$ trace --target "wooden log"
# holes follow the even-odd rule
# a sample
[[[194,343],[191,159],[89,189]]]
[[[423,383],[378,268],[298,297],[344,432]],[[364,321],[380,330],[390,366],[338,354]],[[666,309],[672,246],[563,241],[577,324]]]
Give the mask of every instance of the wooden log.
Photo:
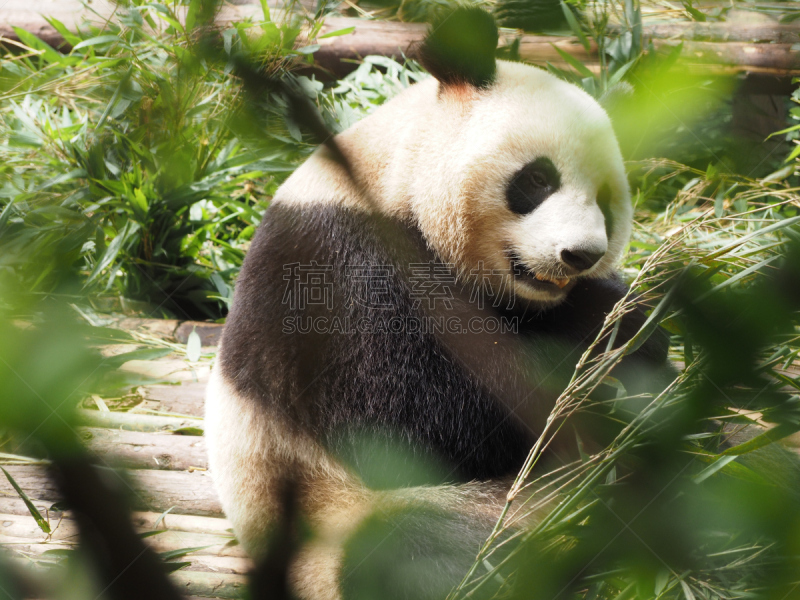
[[[429,27],[425,24],[382,21],[372,21],[360,19],[329,17],[321,29],[320,37],[339,30],[351,27],[356,28],[349,34],[330,38],[316,39],[321,48],[314,55],[317,64],[340,76],[354,69],[354,65],[350,61],[357,60],[369,55],[388,56],[398,60],[405,56],[416,58],[418,45],[424,38]],[[555,49],[554,45],[585,63],[590,68],[597,68],[596,47],[592,46],[588,54],[575,37],[555,36],[523,35],[520,40],[519,52],[522,59],[527,62],[543,65],[548,62],[565,68],[567,64]],[[505,32],[500,35],[500,45],[509,45],[516,39],[515,35]]]
[[[253,569],[253,563],[250,559],[246,558],[230,556],[216,556],[193,553],[178,560],[191,562],[191,564],[184,569],[187,571],[201,571],[242,575],[246,575]]]
[[[24,516],[29,516],[30,512],[24,502],[14,492],[13,495],[6,495],[9,491],[4,489],[0,491],[0,514],[8,514]],[[38,499],[30,498],[36,508],[45,518],[56,519],[62,514],[61,511],[50,511],[49,509],[55,502]]]
[[[140,389],[146,400],[157,403],[158,409],[163,412],[169,412],[184,415],[202,417],[204,413],[204,400],[206,384],[195,382],[184,382],[179,385],[157,385],[145,386]]]
[[[52,550],[69,550],[76,548],[76,542],[58,542],[54,541],[46,542],[37,542],[30,539],[5,535],[0,532],[0,545],[6,549],[6,554],[19,554],[30,557],[40,557],[46,552]]]
[[[222,574],[181,570],[172,574],[172,578],[182,592],[201,597],[209,597],[229,599],[241,598],[247,583],[247,579],[244,575]]]
[[[47,477],[45,468],[40,466],[23,466],[10,465],[3,467],[13,478],[19,486],[29,497],[37,508],[41,506],[49,507],[59,499],[57,488],[53,482]],[[0,497],[17,499],[18,495],[5,477],[0,477]]]
[[[800,42],[800,25],[796,24],[765,23],[749,24],[722,22],[675,22],[648,25],[644,27],[644,37],[651,39],[673,39],[691,41],[745,42],[752,43],[785,43],[792,44]]]
[[[108,476],[113,478],[128,489],[132,506],[136,509],[154,512],[162,512],[172,508],[173,513],[207,516],[222,516],[222,509],[208,473],[200,472],[141,470],[128,472],[126,477],[119,473],[108,470]],[[37,507],[41,504],[48,506],[59,500],[58,491],[49,479],[43,467],[35,466],[7,466],[6,469],[34,502]],[[17,494],[5,478],[0,478],[0,497],[15,498]]]
[[[61,519],[52,519],[49,523],[52,530],[50,534],[44,533],[30,515],[26,516],[2,514],[0,518],[0,536],[23,539],[33,543],[42,543],[49,541],[71,544],[77,543],[78,530],[76,525],[72,519],[65,518]]]
[[[793,48],[793,44],[783,43],[776,43],[758,44],[739,42],[683,42],[682,56],[687,63],[699,67],[721,65],[735,71],[800,73],[800,52]],[[680,41],[670,40],[656,40],[653,45],[661,51],[676,46]]]
[[[152,319],[146,318],[126,317],[115,322],[112,327],[129,332],[133,332],[170,341],[174,341],[174,332],[181,321],[169,319]]]
[[[234,542],[232,536],[223,537],[211,534],[188,532],[165,531],[164,533],[155,535],[145,538],[148,544],[158,552],[166,552],[178,549],[193,548],[201,548],[194,553],[205,556],[222,556],[243,559],[248,558],[242,547]]]
[[[105,22],[114,18],[119,6],[112,0],[93,0],[89,9],[77,0],[5,0],[0,7],[2,18],[0,22],[0,36],[10,39],[18,39],[13,29],[14,25],[33,33],[52,46],[59,49],[69,48],[60,33],[45,20],[44,16],[54,17],[72,31],[90,25],[102,28]],[[216,22],[222,26],[247,19],[258,20],[264,18],[259,1],[248,4],[235,6],[223,3]],[[268,0],[269,7],[279,12],[284,10],[291,4],[280,0]],[[299,4],[304,5],[313,12],[316,6],[309,0],[300,0]],[[178,14],[182,21],[186,8],[179,6]]]
[[[700,71],[755,72],[787,76],[800,73],[797,51],[791,47],[800,41],[800,26],[795,24],[681,23],[645,25],[644,37],[653,40],[656,47],[665,49],[679,40],[687,40],[686,54]],[[315,54],[316,63],[338,77],[356,68],[352,61],[371,54],[395,57],[414,56],[416,47],[425,35],[428,26],[421,24],[329,17],[322,29],[319,36],[348,27],[356,27],[351,34],[315,40],[321,47]],[[33,3],[22,0],[9,0],[3,10],[5,20],[0,25],[0,36],[17,39],[11,25],[19,26],[36,34],[55,47],[64,47],[63,38],[39,14],[51,14],[73,29],[78,26],[84,17],[91,17],[98,24],[98,17],[87,13],[76,3],[60,0],[39,0]],[[549,62],[562,67],[567,65],[553,47],[557,46],[583,62],[591,69],[597,70],[596,48],[591,46],[589,54],[573,37],[522,35],[520,39],[520,56],[525,61],[541,65]],[[247,18],[260,19],[260,5],[251,4],[238,6],[225,5],[216,22],[222,27]],[[93,6],[102,17],[109,17],[115,6],[107,0],[99,0]],[[508,45],[515,39],[515,35],[504,32],[501,36],[501,45]],[[722,69],[714,68],[721,63]]]
[[[43,552],[51,543],[73,548],[79,541],[77,524],[71,519],[65,518],[59,521],[54,520],[50,523],[53,530],[49,535],[44,533],[30,516],[0,515],[0,544],[8,544],[37,546]],[[210,533],[164,530],[164,532],[144,538],[147,544],[157,552],[165,552],[189,548],[200,548],[194,554],[206,556],[218,556],[245,559],[246,555],[240,545],[233,543],[233,534],[219,535]]]
[[[132,513],[132,521],[137,531],[144,532],[159,529],[192,533],[206,533],[230,537],[232,533],[232,524],[225,518],[170,513],[166,515],[154,512],[137,511]],[[12,516],[23,517],[30,519],[30,513],[22,500],[18,498],[0,498],[0,533],[2,530],[4,521],[3,517]],[[61,517],[71,518],[69,511],[64,512],[50,512],[50,523],[54,527]],[[37,508],[44,516],[47,508],[46,503],[41,501],[33,501]]]
[[[233,542],[234,538],[230,530],[231,524],[226,519],[218,518],[169,514],[161,518],[162,514],[139,512],[133,514],[132,521],[136,530],[140,532],[150,532],[156,529],[155,523],[159,519],[158,529],[161,533],[146,537],[147,542],[158,552],[162,552],[185,548],[209,546],[194,553],[200,556],[222,556],[241,559],[247,557],[241,547]],[[53,516],[48,522],[53,532],[49,536],[41,530],[27,511],[23,514],[18,510],[18,514],[0,514],[0,541],[13,542],[18,545],[42,545],[41,551],[46,550],[48,545],[65,545],[70,548],[78,541],[76,525],[69,512]]]
[[[120,412],[106,412],[87,410],[78,410],[78,420],[79,424],[90,427],[115,429],[144,432],[171,431],[187,428],[195,428],[201,432],[204,428],[202,419],[183,418]]]
[[[134,507],[143,510],[162,512],[175,505],[175,514],[185,514],[207,516],[222,516],[223,512],[210,476],[202,471],[193,473],[170,471],[143,470],[130,472],[132,477],[136,483],[135,488],[137,493]]]
[[[187,562],[191,564],[169,575],[172,580],[181,591],[192,594],[193,598],[240,598],[247,581],[246,575],[253,567],[252,561],[243,556],[217,555],[210,554],[215,548],[205,548],[178,558],[175,562]],[[55,550],[68,550],[76,547],[75,542],[63,542],[57,541],[37,542],[25,537],[17,537],[0,533],[0,544],[6,548],[3,558],[24,569],[26,573],[33,576],[46,574],[47,585],[36,591],[35,596],[44,595],[48,597],[63,583],[64,572],[43,571],[45,564],[51,560],[44,557],[45,552]],[[202,541],[197,534],[183,534],[192,538],[183,537],[173,548],[154,542],[161,536],[152,536],[145,541],[158,552],[195,547],[190,545]],[[6,515],[0,515],[1,524]]]
[[[204,438],[196,436],[185,436],[161,433],[148,433],[97,428],[83,428],[80,433],[87,447],[111,466],[132,469],[187,470],[191,467],[205,469],[208,465]]]
[[[201,342],[201,346],[217,346],[224,327],[223,324],[193,321],[184,321],[174,330],[174,336],[177,341],[184,344],[188,342],[188,338],[193,330],[199,335]]]
[[[213,547],[199,550],[176,559],[181,562],[190,562],[191,564],[184,568],[188,571],[210,571],[215,573],[245,575],[253,569],[253,561],[245,556],[221,555],[212,554]],[[28,557],[33,559],[42,558],[45,552],[55,550],[68,550],[77,548],[77,541],[54,541],[38,542],[28,538],[11,536],[0,533],[0,543],[11,555],[16,554]],[[146,537],[146,543],[158,552],[164,552],[196,547],[188,545],[199,540],[185,537],[177,539],[173,547],[164,544],[158,545],[151,543]],[[229,552],[229,548],[225,548],[223,552]]]
[[[210,375],[211,365],[207,363],[190,363],[180,358],[163,358],[159,360],[131,360],[121,365],[120,370],[146,376],[160,382],[172,382],[176,383],[187,382],[206,382]]]
[[[768,28],[763,25],[751,28],[737,38],[733,33],[738,27],[725,25],[721,27],[704,29],[690,23],[687,32],[699,39],[709,39],[727,32],[730,42],[687,41],[684,45],[683,55],[694,70],[711,72],[728,73],[751,71],[786,76],[800,73],[800,52],[793,48],[794,40],[800,38],[800,27],[796,25],[782,27],[770,42],[781,41],[781,43],[752,43],[751,38],[759,39],[765,37]],[[343,70],[342,61],[356,59],[371,54],[379,54],[398,58],[404,55],[415,57],[415,45],[424,38],[426,29],[423,25],[339,18],[328,18],[322,29],[322,34],[347,27],[356,27],[352,34],[318,40],[321,47],[315,55],[317,63],[328,68],[338,75]],[[548,62],[562,68],[567,66],[554,46],[577,58],[593,70],[597,70],[597,48],[592,44],[588,54],[576,38],[555,36],[521,35],[519,48],[520,56],[526,62],[542,65]],[[654,47],[665,52],[681,40],[669,39],[653,39]],[[501,45],[510,45],[516,36],[503,32],[500,37]],[[668,30],[652,30],[658,35],[651,35],[650,27],[645,27],[645,37],[658,38]]]
[[[178,513],[171,511],[160,523],[158,528],[179,531],[202,533],[214,533],[218,535],[230,535],[232,526],[230,522],[220,516],[202,516]],[[30,516],[28,508],[18,496],[3,496],[4,491],[0,491],[0,514],[8,514],[26,517]],[[135,511],[132,516],[135,528],[141,531],[149,531],[155,529],[155,523],[164,512]],[[69,512],[56,511],[48,510],[55,502],[35,498],[31,498],[34,505],[41,514],[52,523],[56,523],[63,515],[69,515]]]

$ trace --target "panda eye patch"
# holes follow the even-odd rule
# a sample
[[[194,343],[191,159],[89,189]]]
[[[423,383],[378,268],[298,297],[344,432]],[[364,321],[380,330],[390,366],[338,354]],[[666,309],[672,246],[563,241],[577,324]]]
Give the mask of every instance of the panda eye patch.
[[[508,205],[511,211],[517,214],[528,214],[534,210],[552,194],[560,188],[560,176],[554,164],[547,158],[541,157],[526,165],[513,176],[506,190]]]
[[[547,187],[548,185],[547,180],[543,174],[535,172],[531,176],[534,184],[539,187]]]

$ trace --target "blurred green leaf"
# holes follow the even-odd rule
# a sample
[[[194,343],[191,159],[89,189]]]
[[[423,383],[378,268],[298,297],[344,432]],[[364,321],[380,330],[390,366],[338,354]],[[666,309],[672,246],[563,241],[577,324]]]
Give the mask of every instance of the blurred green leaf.
[[[73,46],[73,51],[101,44],[121,42],[122,40],[116,35],[101,35],[84,40],[80,42]]]
[[[318,39],[324,39],[329,38],[336,37],[349,34],[355,32],[355,26],[352,26],[336,30],[318,37]]]

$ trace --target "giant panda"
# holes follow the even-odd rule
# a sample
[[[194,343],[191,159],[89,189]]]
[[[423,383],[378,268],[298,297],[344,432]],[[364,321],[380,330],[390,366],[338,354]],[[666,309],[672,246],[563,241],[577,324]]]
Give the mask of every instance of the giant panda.
[[[508,483],[521,466],[579,358],[597,334],[607,313],[628,291],[614,271],[631,231],[632,205],[622,157],[608,115],[590,95],[537,67],[494,59],[499,34],[491,16],[477,9],[459,9],[434,28],[418,53],[433,76],[414,85],[316,151],[277,191],[253,240],[239,277],[206,396],[206,433],[210,466],[223,508],[244,548],[257,559],[263,556],[282,510],[282,488],[288,479],[296,484],[299,509],[316,536],[297,555],[290,570],[294,595],[310,600],[358,597],[358,565],[375,552],[350,543],[362,526],[412,504],[446,516],[434,524],[412,518],[391,551],[389,563],[429,565],[424,590],[396,580],[382,597],[443,597],[462,575],[501,512]],[[637,369],[656,369],[666,361],[666,338],[656,335],[623,362],[619,374],[633,381]],[[402,457],[438,466],[406,474],[393,463],[380,464],[386,448],[398,448]],[[629,340],[646,318],[640,310],[623,319],[616,341]],[[369,577],[393,577],[373,564]],[[574,436],[552,450],[569,452]],[[470,42],[457,45],[465,28],[471,32]],[[357,450],[366,438],[367,453]]]

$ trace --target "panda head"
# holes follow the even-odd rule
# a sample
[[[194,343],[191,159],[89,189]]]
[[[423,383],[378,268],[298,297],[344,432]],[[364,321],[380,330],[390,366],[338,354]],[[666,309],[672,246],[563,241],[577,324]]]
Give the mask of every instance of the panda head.
[[[463,279],[487,282],[497,291],[545,308],[563,301],[578,279],[609,277],[621,255],[630,234],[632,209],[622,158],[608,115],[590,95],[538,68],[494,59],[498,31],[491,17],[480,9],[459,10],[433,30],[420,51],[422,61],[436,80],[420,84],[415,101],[409,100],[405,112],[392,118],[413,120],[413,124],[391,141],[398,147],[380,194],[407,203],[407,213],[442,260],[455,266]]]
[[[418,54],[433,77],[412,86],[336,137],[338,150],[348,158],[348,170],[324,146],[288,179],[277,193],[274,202],[300,204],[327,203],[380,213],[412,223],[443,262],[452,265],[465,283],[480,286],[494,295],[523,301],[523,307],[550,307],[564,300],[579,279],[610,277],[630,235],[632,207],[622,158],[608,115],[591,96],[541,69],[524,64],[494,60],[498,34],[493,18],[480,9],[459,9],[435,26]]]

